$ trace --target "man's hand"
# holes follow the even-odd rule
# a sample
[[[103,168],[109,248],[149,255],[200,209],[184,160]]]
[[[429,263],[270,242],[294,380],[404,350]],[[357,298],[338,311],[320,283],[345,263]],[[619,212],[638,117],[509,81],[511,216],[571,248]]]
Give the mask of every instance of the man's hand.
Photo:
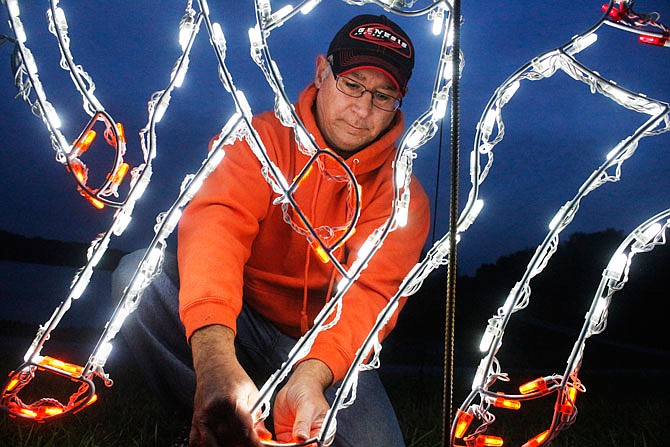
[[[311,359],[298,364],[287,383],[278,393],[275,401],[273,414],[276,439],[282,442],[292,442],[303,441],[318,435],[329,407],[324,395],[324,390],[332,383],[333,375],[329,368],[321,361],[315,359]]]
[[[261,447],[259,435],[268,439],[270,435],[262,424],[254,428],[250,410],[258,395],[257,388],[236,359],[234,347],[234,334],[231,329],[223,326],[208,326],[197,331],[190,337],[196,374],[196,389],[192,422],[189,440],[190,446],[205,447],[215,446],[238,447]]]

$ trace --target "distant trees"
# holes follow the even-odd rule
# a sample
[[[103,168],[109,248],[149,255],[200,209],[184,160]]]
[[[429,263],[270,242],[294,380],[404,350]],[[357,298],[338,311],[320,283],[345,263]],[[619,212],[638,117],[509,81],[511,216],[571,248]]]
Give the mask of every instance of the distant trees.
[[[626,236],[622,231],[610,229],[595,233],[575,233],[561,243],[544,271],[531,280],[531,297],[529,306],[513,315],[504,337],[503,348],[512,352],[514,366],[553,366],[557,369],[563,368],[596,292],[603,271],[614,251]],[[670,348],[665,330],[669,306],[667,278],[670,273],[670,247],[662,244],[651,252],[636,255],[632,264],[628,282],[623,289],[615,294],[609,309],[608,326],[604,333],[588,338],[585,358],[590,362],[616,367],[657,364],[670,355]],[[456,362],[474,367],[482,355],[478,350],[478,345],[487,321],[503,303],[515,283],[521,279],[535,250],[527,249],[498,259],[495,264],[482,265],[473,277],[459,276],[456,287]],[[446,273],[443,267],[432,274],[417,293],[410,298],[385,346],[386,362],[441,365],[445,315]]]
[[[89,243],[74,242],[45,239],[39,237],[31,238],[1,230],[0,231],[0,260],[32,263],[57,266],[82,267],[86,262],[86,253],[90,245]],[[109,248],[97,268],[105,270],[113,270],[124,253],[119,250]]]
[[[510,350],[510,358],[515,366],[563,368],[596,292],[603,271],[615,249],[626,236],[622,231],[610,229],[594,233],[575,233],[560,244],[544,271],[530,282],[532,292],[529,306],[513,315],[505,334],[503,350]],[[617,368],[639,365],[664,365],[670,356],[666,328],[670,307],[667,278],[670,274],[670,247],[662,244],[651,252],[635,255],[626,286],[614,295],[609,311],[607,330],[587,340],[586,361]],[[534,250],[527,249],[499,258],[495,264],[481,265],[474,276],[459,276],[456,287],[456,362],[474,367],[482,355],[478,350],[478,345],[487,321],[503,303],[514,284],[522,278]],[[443,356],[446,285],[446,268],[442,267],[431,274],[417,293],[411,296],[399,318],[396,328],[385,342],[382,357],[385,363],[434,366],[443,364]],[[88,244],[26,237],[0,230],[0,260],[78,267],[85,264]],[[124,253],[115,249],[109,249],[98,268],[113,270]]]

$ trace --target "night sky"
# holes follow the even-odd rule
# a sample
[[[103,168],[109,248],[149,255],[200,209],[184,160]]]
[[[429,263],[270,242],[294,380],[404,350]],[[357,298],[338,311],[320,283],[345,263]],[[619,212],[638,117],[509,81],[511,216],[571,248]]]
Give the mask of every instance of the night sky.
[[[599,95],[592,95],[586,86],[560,73],[548,80],[524,84],[504,112],[507,136],[496,148],[494,165],[479,194],[486,204],[475,224],[462,236],[458,252],[460,273],[472,274],[481,263],[493,263],[499,256],[538,245],[546,234],[549,221],[619,141],[633,133],[648,117],[624,109]],[[67,14],[74,60],[88,71],[97,85],[96,95],[114,118],[124,124],[129,141],[127,158],[132,165],[141,161],[138,132],[147,122],[146,102],[152,93],[167,86],[169,72],[178,55],[177,28],[186,3],[176,2],[119,0],[114,3],[94,1],[74,7],[74,2],[59,2]],[[0,166],[0,229],[30,236],[87,242],[110,226],[112,210],[96,211],[76,191],[74,180],[54,158],[45,126],[16,95],[10,67],[11,44],[0,45],[0,146],[4,158]],[[591,0],[564,2],[540,2],[524,0],[512,2],[463,2],[462,47],[465,63],[461,85],[461,133],[460,200],[463,205],[470,189],[468,162],[479,117],[497,86],[533,57],[559,46],[600,19],[602,2]],[[172,205],[185,174],[195,172],[206,152],[207,143],[232,113],[232,102],[217,78],[215,58],[203,27],[197,39],[184,86],[173,93],[171,105],[157,129],[158,150],[152,183],[133,213],[134,220],[122,237],[112,239],[112,247],[128,250],[144,247],[152,238],[155,215]],[[628,232],[649,217],[669,206],[670,135],[666,134],[643,139],[634,156],[624,164],[621,182],[605,185],[585,198],[575,220],[562,235],[614,228]],[[633,34],[606,27],[599,33],[599,41],[577,57],[582,63],[624,87],[656,99],[670,101],[670,49],[641,45]],[[376,5],[357,7],[334,1],[322,3],[307,16],[300,15],[271,34],[269,42],[292,100],[312,78],[316,53],[324,52],[333,34],[349,17],[362,12],[383,13]],[[22,17],[48,98],[58,109],[66,138],[73,141],[88,119],[66,72],[58,67],[59,54],[54,37],[48,33],[45,17],[48,2],[21,2]],[[245,92],[255,113],[272,107],[273,95],[259,69],[249,57],[247,30],[255,24],[251,2],[211,2],[211,19],[220,23],[228,41],[227,63],[237,87]],[[409,32],[417,49],[417,64],[403,108],[408,125],[427,108],[441,40],[432,36],[427,18],[392,18]],[[434,236],[439,239],[448,229],[450,124],[446,121],[441,135],[419,150],[414,169],[436,206]],[[634,7],[639,12],[659,11],[662,22],[670,23],[670,4],[664,0],[640,1]],[[110,157],[111,149],[103,144],[96,147],[102,161]],[[11,34],[3,19],[0,34]]]

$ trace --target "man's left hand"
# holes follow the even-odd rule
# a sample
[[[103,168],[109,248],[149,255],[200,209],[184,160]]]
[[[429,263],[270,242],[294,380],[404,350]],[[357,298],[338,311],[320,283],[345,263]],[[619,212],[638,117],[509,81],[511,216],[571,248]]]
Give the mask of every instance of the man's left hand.
[[[294,442],[303,441],[318,435],[329,407],[324,395],[324,390],[331,384],[333,377],[331,370],[321,360],[309,359],[297,365],[285,386],[278,393],[274,405],[274,426],[276,439],[281,442]]]

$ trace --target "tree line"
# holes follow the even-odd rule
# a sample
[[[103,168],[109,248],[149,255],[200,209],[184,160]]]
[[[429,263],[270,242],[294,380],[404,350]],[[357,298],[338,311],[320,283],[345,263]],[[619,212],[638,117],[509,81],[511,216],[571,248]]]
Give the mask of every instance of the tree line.
[[[0,260],[31,263],[56,266],[77,267],[84,266],[87,260],[86,255],[90,243],[46,239],[39,237],[29,237],[5,231],[0,230]],[[126,253],[117,249],[109,248],[96,268],[106,270],[114,270],[120,259]]]
[[[597,233],[575,233],[561,243],[544,270],[530,281],[531,297],[527,308],[514,313],[505,332],[501,353],[509,351],[515,367],[555,366],[563,368],[584,322],[584,318],[596,294],[602,273],[614,251],[626,236],[621,230],[608,229]],[[613,295],[608,314],[606,330],[589,338],[586,343],[585,362],[616,368],[632,368],[638,365],[662,367],[670,356],[665,318],[669,313],[668,296],[666,279],[670,269],[670,246],[660,245],[650,252],[637,254],[632,261],[628,281],[622,289]],[[495,264],[480,265],[474,276],[459,275],[456,282],[455,357],[457,362],[476,366],[483,355],[478,349],[479,342],[489,319],[504,302],[511,289],[522,277],[535,250],[527,249],[499,258]],[[446,266],[431,273],[418,292],[410,297],[399,317],[397,326],[385,344],[387,358],[392,362],[434,365],[441,365],[443,361],[446,299]]]
[[[505,333],[503,348],[512,350],[516,365],[549,363],[558,357],[565,361],[584,321],[609,258],[626,235],[620,230],[608,229],[597,233],[575,233],[560,244],[544,271],[531,280],[531,297],[528,307],[514,314]],[[588,358],[617,367],[630,367],[641,362],[648,364],[664,364],[670,358],[665,329],[665,318],[669,310],[665,280],[670,262],[670,248],[662,244],[651,252],[636,255],[631,266],[628,282],[621,291],[615,293],[609,308],[608,325],[604,332],[587,340]],[[480,265],[474,276],[459,275],[456,284],[455,347],[457,360],[466,364],[478,361],[482,355],[477,348],[488,319],[497,312],[515,283],[521,279],[535,249],[526,249],[501,257],[493,264]],[[396,328],[384,343],[383,357],[387,363],[442,365],[443,357],[446,299],[446,266],[432,272],[418,292],[411,296],[399,317]],[[0,230],[0,260],[59,266],[82,267],[86,261],[87,243],[27,237]],[[121,250],[109,248],[97,268],[112,271],[125,253]],[[520,358],[518,352],[529,353]]]

